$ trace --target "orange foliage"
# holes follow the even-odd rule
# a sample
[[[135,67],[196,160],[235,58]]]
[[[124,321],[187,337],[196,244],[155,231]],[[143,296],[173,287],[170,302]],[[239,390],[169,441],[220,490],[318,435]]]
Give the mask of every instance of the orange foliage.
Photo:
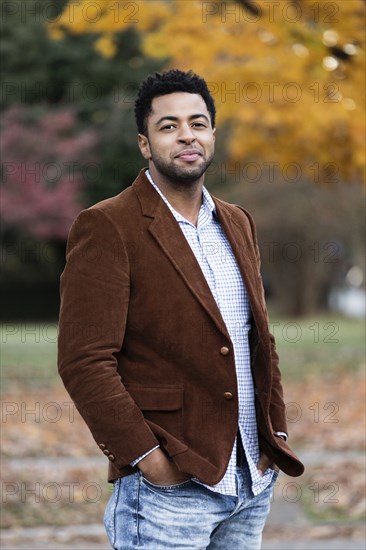
[[[50,34],[59,40],[64,28],[73,33],[97,33],[96,48],[107,58],[115,54],[113,35],[132,26],[142,33],[143,54],[158,58],[169,58],[169,66],[186,70],[191,69],[206,78],[217,105],[219,126],[229,122],[226,157],[232,162],[270,162],[281,169],[291,163],[301,166],[303,177],[314,180],[314,165],[319,173],[319,183],[329,170],[338,178],[347,181],[362,181],[364,165],[364,81],[365,59],[363,21],[366,7],[362,0],[311,1],[307,0],[265,0],[233,2],[180,0],[164,1],[81,0],[77,3],[69,2],[60,18],[50,25]],[[247,9],[248,3],[256,8],[256,13]]]

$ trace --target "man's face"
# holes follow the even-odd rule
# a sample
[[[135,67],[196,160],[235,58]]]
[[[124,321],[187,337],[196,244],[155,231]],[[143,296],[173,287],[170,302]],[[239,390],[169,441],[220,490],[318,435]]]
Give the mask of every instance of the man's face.
[[[199,180],[211,163],[214,155],[215,130],[211,126],[210,116],[202,96],[184,92],[177,92],[154,98],[152,102],[152,111],[147,120],[147,131],[148,137],[139,134],[139,147],[145,159],[149,159],[152,171],[176,184],[191,184]]]

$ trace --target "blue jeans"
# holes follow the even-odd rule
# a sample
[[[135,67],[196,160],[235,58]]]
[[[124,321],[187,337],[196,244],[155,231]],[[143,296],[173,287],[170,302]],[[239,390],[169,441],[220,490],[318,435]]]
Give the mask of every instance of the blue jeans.
[[[216,493],[191,480],[172,486],[157,486],[146,480],[140,472],[121,478],[116,481],[104,515],[104,523],[111,546],[115,550],[252,550],[260,549],[263,529],[269,510],[273,486],[277,477],[276,471],[270,484],[259,496],[254,496],[251,490],[250,474],[245,464],[237,473],[238,497]]]

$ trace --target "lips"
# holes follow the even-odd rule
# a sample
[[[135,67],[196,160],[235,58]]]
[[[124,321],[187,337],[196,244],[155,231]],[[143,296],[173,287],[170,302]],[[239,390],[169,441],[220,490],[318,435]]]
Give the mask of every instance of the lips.
[[[181,160],[190,161],[194,161],[198,159],[198,158],[202,156],[202,153],[196,149],[189,149],[181,152],[174,157],[176,158],[180,158]]]

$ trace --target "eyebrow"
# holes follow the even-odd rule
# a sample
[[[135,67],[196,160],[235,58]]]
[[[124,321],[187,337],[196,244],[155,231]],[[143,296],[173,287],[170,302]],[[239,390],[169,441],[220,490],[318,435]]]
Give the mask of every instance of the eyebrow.
[[[155,124],[155,126],[158,126],[162,122],[166,120],[169,121],[179,121],[179,118],[171,115],[167,115],[165,116],[160,118]],[[192,115],[189,118],[189,120],[193,120],[199,118],[203,118],[207,120],[210,124],[210,121],[208,117],[204,114],[200,113]]]

